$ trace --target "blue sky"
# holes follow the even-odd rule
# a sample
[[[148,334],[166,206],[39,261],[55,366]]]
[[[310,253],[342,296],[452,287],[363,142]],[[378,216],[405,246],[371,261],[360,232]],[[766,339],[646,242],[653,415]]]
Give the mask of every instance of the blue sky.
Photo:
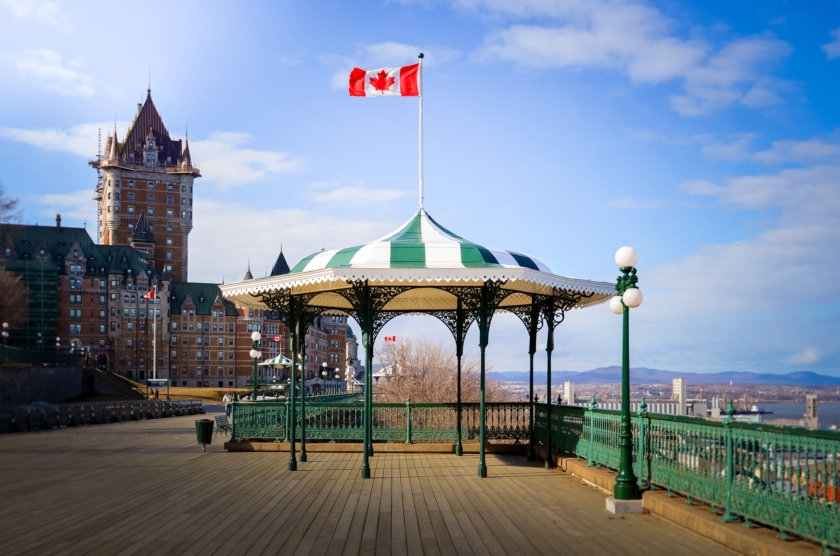
[[[281,245],[291,265],[312,251],[358,244],[383,235],[410,217],[417,208],[417,98],[351,99],[346,90],[350,69],[410,65],[424,51],[425,207],[438,222],[473,242],[535,255],[559,275],[613,281],[617,273],[612,256],[621,245],[634,245],[645,303],[632,313],[632,365],[691,372],[737,370],[775,372],[810,370],[840,376],[840,303],[837,298],[840,192],[840,3],[743,0],[739,2],[475,0],[380,2],[145,2],[141,7],[119,3],[0,0],[0,181],[23,205],[25,223],[51,224],[59,211],[65,225],[95,229],[94,172],[86,163],[97,154],[97,130],[125,132],[151,78],[152,97],[173,137],[188,131],[193,157],[203,174],[196,188],[195,227],[190,237],[190,280],[238,281],[249,263],[257,277],[270,269]],[[620,362],[620,320],[604,306],[570,313],[558,332],[553,368],[579,371]],[[488,357],[496,370],[526,369],[527,338],[514,317],[495,317]],[[405,318],[389,322],[383,334],[448,340],[444,327],[428,318]]]

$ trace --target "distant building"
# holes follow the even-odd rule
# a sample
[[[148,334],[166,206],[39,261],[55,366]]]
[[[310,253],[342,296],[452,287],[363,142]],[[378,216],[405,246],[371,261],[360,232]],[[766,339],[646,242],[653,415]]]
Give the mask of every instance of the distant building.
[[[574,404],[576,400],[575,393],[575,386],[574,382],[570,381],[564,381],[563,398],[565,404],[570,405]]]
[[[672,396],[671,400],[677,403],[677,415],[686,415],[687,386],[687,382],[685,378],[674,378],[672,382],[673,385]]]

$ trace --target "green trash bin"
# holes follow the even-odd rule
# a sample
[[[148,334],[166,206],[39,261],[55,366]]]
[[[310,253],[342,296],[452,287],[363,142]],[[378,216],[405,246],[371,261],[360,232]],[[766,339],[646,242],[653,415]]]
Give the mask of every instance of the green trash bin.
[[[210,419],[200,419],[195,421],[197,440],[198,444],[202,444],[205,452],[206,452],[206,445],[211,444],[214,424],[214,421]]]

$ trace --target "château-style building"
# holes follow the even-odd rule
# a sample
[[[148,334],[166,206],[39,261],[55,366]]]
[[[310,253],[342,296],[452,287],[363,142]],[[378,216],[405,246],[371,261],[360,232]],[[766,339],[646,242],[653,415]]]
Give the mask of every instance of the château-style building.
[[[277,313],[236,307],[222,297],[217,284],[188,282],[188,236],[192,229],[194,181],[202,175],[192,162],[187,141],[172,140],[148,92],[124,140],[120,142],[116,131],[106,139],[105,153],[89,163],[97,170],[98,244],[84,228],[63,228],[58,214],[55,226],[0,224],[0,266],[22,277],[30,299],[25,326],[11,331],[9,344],[33,349],[84,352],[91,363],[133,379],[170,378],[172,385],[198,387],[243,387],[250,384],[253,371],[251,332],[261,332],[260,348],[264,359],[282,354],[290,358],[289,331]],[[322,315],[315,320],[306,335],[307,377],[320,376],[325,361],[333,377],[337,369],[342,380],[355,361],[355,342],[344,315]],[[288,370],[258,367],[258,382],[288,376]],[[290,268],[281,250],[270,275],[288,274]],[[348,338],[352,354],[348,357]]]

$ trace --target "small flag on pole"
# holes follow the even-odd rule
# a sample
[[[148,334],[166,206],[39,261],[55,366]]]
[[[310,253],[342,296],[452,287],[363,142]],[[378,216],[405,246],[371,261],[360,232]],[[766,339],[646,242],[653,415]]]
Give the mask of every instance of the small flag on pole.
[[[156,297],[156,291],[154,288],[142,297],[146,300],[154,300]]]
[[[354,96],[420,96],[420,91],[418,83],[419,64],[414,64],[397,68],[385,68],[367,71],[359,68],[354,68],[350,74],[349,85],[349,95]]]

